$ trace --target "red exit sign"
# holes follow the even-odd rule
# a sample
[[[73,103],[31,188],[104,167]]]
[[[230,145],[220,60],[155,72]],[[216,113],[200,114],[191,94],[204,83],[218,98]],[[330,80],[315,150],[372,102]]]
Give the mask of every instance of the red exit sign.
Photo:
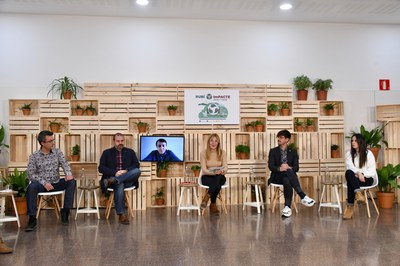
[[[380,80],[379,81],[379,90],[387,91],[390,90],[390,80],[388,79],[382,79]]]

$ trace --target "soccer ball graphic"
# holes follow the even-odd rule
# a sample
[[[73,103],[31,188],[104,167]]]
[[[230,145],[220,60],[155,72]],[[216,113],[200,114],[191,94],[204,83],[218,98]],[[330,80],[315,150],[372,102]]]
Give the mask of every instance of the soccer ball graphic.
[[[218,104],[213,103],[209,104],[209,105],[207,109],[207,113],[211,115],[215,115],[219,114],[220,110],[220,108]]]

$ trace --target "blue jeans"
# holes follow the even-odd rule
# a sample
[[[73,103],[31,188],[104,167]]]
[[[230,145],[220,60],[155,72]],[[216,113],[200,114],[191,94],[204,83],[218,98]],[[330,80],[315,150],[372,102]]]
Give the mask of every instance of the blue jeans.
[[[66,181],[62,177],[58,183],[52,183],[53,189],[48,192],[55,191],[60,191],[65,190],[64,207],[66,209],[71,209],[73,206],[74,196],[76,188],[76,180],[74,179]],[[36,216],[37,208],[37,197],[38,193],[43,192],[47,192],[46,188],[43,185],[36,181],[31,181],[27,188],[26,199],[27,203],[28,215],[31,216]]]
[[[134,168],[136,169],[131,170],[124,174],[114,178],[118,181],[113,185],[114,193],[114,201],[116,212],[118,215],[126,213],[125,212],[124,192],[124,188],[132,187],[134,184],[138,183],[138,180],[140,176],[141,172],[139,168]]]

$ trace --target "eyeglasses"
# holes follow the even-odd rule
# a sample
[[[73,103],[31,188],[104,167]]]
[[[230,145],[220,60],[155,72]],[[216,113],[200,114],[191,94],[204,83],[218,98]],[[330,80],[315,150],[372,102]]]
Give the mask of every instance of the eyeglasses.
[[[45,143],[50,143],[55,142],[55,139],[54,139],[47,141],[42,141]]]

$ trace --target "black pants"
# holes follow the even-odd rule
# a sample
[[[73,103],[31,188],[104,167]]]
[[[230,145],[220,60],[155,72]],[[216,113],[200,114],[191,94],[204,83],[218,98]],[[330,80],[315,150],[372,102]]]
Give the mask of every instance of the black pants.
[[[272,179],[270,183],[282,184],[283,186],[285,202],[285,206],[291,207],[291,204],[293,196],[293,188],[302,200],[303,197],[304,199],[305,194],[302,190],[297,176],[295,172],[291,169],[287,169],[289,170],[283,172],[279,172],[278,176],[276,176]]]
[[[210,195],[211,199],[211,203],[216,203],[216,200],[219,193],[221,189],[221,186],[225,184],[226,180],[225,176],[223,175],[204,175],[200,178],[202,178],[202,183],[207,186],[209,186],[208,194]]]
[[[355,175],[355,173],[351,170],[347,170],[345,173],[347,184],[348,189],[347,190],[347,202],[350,204],[354,204],[356,191],[360,190],[361,185],[362,186],[371,186],[373,183],[373,178],[365,178],[365,182],[361,182]]]

